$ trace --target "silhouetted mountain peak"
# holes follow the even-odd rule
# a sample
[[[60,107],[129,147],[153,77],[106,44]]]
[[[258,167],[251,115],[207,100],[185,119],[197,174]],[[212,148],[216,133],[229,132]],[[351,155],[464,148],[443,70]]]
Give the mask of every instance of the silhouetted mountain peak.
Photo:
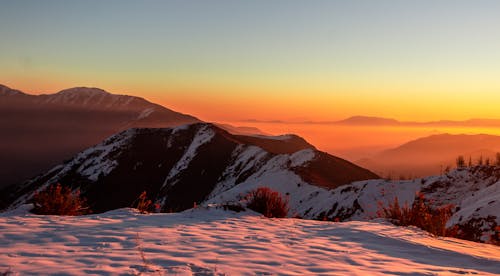
[[[346,119],[340,121],[337,123],[343,124],[364,125],[390,125],[399,124],[400,122],[394,119],[388,118],[377,117],[363,116],[353,116]]]
[[[55,94],[55,95],[72,96],[89,96],[87,97],[94,96],[112,95],[114,95],[104,90],[99,88],[89,87],[75,87],[73,88],[65,89]]]
[[[427,146],[431,144],[438,144],[443,146],[447,146],[447,148],[454,146],[459,149],[462,148],[466,148],[470,146],[480,146],[484,142],[493,145],[497,145],[500,141],[500,137],[494,135],[482,134],[454,134],[445,133],[439,134],[432,135],[425,137],[419,138],[406,143],[398,147],[399,148],[411,147],[422,146]]]
[[[9,88],[5,86],[0,86],[0,140],[0,188],[5,186],[19,183],[31,176],[41,172],[59,161],[67,158],[81,150],[97,143],[103,139],[117,132],[133,127],[170,127],[199,121],[197,118],[171,110],[160,105],[152,103],[140,97],[116,94],[112,94],[97,88],[79,87],[63,90],[54,94],[30,95]],[[44,141],[43,145],[39,145],[38,141]]]
[[[6,96],[19,95],[23,95],[25,94],[18,90],[12,89],[4,85],[0,84],[0,96]]]
[[[486,160],[489,159],[492,163],[496,158],[496,153],[500,151],[500,136],[484,134],[445,134],[437,134],[412,140],[397,147],[383,151],[370,158],[362,160],[358,160],[357,163],[383,175],[387,174],[405,176],[426,176],[439,173],[448,166],[452,167],[456,166],[456,158],[461,155],[465,157],[466,161],[477,165],[480,159]]]
[[[155,104],[150,103],[144,99],[139,97],[126,95],[113,94],[99,88],[87,87],[75,87],[60,91],[60,92],[53,94],[40,95],[39,98],[40,103],[61,105],[66,106],[77,106],[81,108],[102,109],[138,109],[142,110],[152,106]]]

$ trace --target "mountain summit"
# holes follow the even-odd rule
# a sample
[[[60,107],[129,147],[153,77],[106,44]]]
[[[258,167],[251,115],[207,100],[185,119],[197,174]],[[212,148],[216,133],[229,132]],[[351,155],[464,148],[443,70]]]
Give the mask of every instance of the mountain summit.
[[[189,123],[200,122],[196,117],[179,113],[139,97],[113,94],[98,88],[77,87],[64,90],[54,94],[30,95],[0,84],[0,153],[0,188],[21,182],[47,169],[61,161],[70,157],[80,151],[99,142],[113,134],[131,127],[170,127]]]
[[[24,95],[22,94],[25,94],[18,90],[12,89],[4,85],[0,84],[0,97],[3,96]]]
[[[346,119],[339,121],[336,122],[336,124],[349,125],[396,125],[400,124],[400,122],[394,119],[377,117],[361,116],[353,116]]]
[[[112,95],[112,94],[102,89],[93,87],[75,87],[73,88],[66,89],[59,91],[61,92],[56,93],[56,95],[83,95],[87,96],[108,95]]]
[[[54,103],[65,104],[78,104],[76,105],[87,104],[85,105],[93,104],[98,106],[102,104],[102,100],[104,100],[107,98],[112,99],[112,98],[116,101],[121,98],[126,97],[132,99],[141,100],[143,99],[134,97],[122,95],[114,95],[104,90],[98,88],[80,87],[76,87],[74,88],[66,89],[54,94],[50,95],[47,98],[48,102]]]
[[[291,135],[274,137],[234,135],[214,125],[205,123],[197,123],[174,128],[152,129],[129,129],[113,136],[96,146],[84,150],[73,158],[17,188],[12,194],[18,204],[29,200],[33,192],[55,183],[80,189],[89,202],[94,211],[101,212],[118,208],[131,206],[143,190],[166,211],[175,211],[184,210],[225,193],[256,185],[283,185],[295,190],[314,192],[320,187],[333,188],[359,180],[377,178],[378,176],[347,161],[319,151],[300,137]],[[307,193],[302,193],[303,200],[307,201]]]

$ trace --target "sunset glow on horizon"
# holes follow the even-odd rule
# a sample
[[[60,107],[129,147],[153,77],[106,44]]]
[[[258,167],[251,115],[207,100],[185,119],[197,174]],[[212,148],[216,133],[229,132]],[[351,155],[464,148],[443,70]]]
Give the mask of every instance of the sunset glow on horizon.
[[[276,120],[300,120],[325,121],[342,119],[355,115],[386,117],[409,121],[460,120],[475,118],[500,118],[497,105],[500,101],[500,40],[500,3],[496,1],[430,1],[408,2],[386,1],[318,1],[306,3],[295,1],[252,2],[236,1],[150,1],[145,5],[130,1],[92,1],[72,2],[52,1],[2,1],[0,11],[0,32],[7,43],[0,44],[0,83],[32,94],[53,93],[66,88],[78,86],[98,87],[113,93],[136,95],[181,112],[191,114],[207,121]]]

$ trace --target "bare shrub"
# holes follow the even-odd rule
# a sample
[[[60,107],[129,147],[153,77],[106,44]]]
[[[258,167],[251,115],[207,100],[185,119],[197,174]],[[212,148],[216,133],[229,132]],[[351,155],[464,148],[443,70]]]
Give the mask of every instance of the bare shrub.
[[[248,202],[248,208],[260,213],[267,217],[271,218],[273,217],[280,218],[287,217],[289,208],[288,205],[288,199],[283,199],[280,193],[271,189],[267,187],[260,187],[255,190],[251,191],[247,196]]]
[[[60,183],[55,185],[52,185],[40,192],[36,192],[32,199],[34,206],[33,213],[43,215],[65,215],[74,216],[88,214],[92,212],[87,205],[85,199],[80,196],[80,191],[78,190],[72,192],[69,187],[62,187]]]
[[[152,212],[154,207],[151,200],[148,199],[146,191],[143,191],[140,196],[136,199],[132,205],[143,214]]]
[[[446,228],[446,223],[451,216],[453,206],[449,205],[434,209],[426,202],[423,195],[419,194],[410,208],[406,203],[402,206],[400,206],[397,196],[387,207],[381,205],[378,212],[378,216],[389,219],[393,224],[401,226],[407,226],[412,225],[422,229],[434,235],[441,236],[453,236],[454,230]]]

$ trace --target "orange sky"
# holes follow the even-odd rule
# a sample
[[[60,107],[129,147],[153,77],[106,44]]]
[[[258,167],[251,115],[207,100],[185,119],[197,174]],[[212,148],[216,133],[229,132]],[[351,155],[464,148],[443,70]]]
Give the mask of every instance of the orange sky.
[[[240,124],[243,120],[334,121],[357,115],[385,117],[411,121],[449,120],[464,120],[472,118],[500,118],[500,50],[500,2],[487,0],[480,2],[450,0],[440,1],[316,1],[309,3],[301,1],[213,1],[155,1],[146,5],[136,1],[123,0],[118,2],[93,0],[64,2],[49,0],[45,1],[11,1],[3,4],[0,10],[0,33],[9,43],[0,43],[0,83],[30,93],[52,93],[75,86],[99,87],[110,92],[140,96],[180,112],[191,114],[203,120]],[[382,133],[346,131],[341,135],[325,126],[273,125],[260,124],[262,129],[269,132],[297,132],[318,143],[321,148],[340,148],[342,138],[360,146],[388,144],[435,132],[496,132],[496,130],[457,130],[427,129],[387,130]]]
[[[280,89],[272,90],[266,93],[264,88],[240,87],[209,87],[203,84],[192,87],[159,88],[148,85],[131,86],[127,84],[109,84],[105,82],[92,82],[86,86],[93,86],[101,88],[113,93],[120,93],[140,96],[178,111],[191,114],[208,121],[238,121],[250,119],[265,120],[306,121],[327,121],[338,120],[357,115],[361,115],[394,118],[399,120],[416,121],[425,121],[449,119],[454,120],[464,120],[472,118],[500,118],[496,103],[500,103],[500,93],[449,93],[428,92],[424,89],[420,92],[395,93],[381,91],[375,92],[364,92],[351,89],[345,89],[350,93],[330,92],[323,92],[319,90],[310,90],[297,88],[284,91]],[[32,94],[47,93],[53,93],[66,88],[80,85],[78,81],[45,82],[37,83],[37,89],[26,83],[9,80],[3,83],[9,86]]]
[[[137,95],[182,112],[189,113],[209,121],[230,121],[246,119],[275,120],[336,120],[355,115],[366,115],[418,121],[447,119],[500,118],[497,106],[500,101],[500,18],[498,1],[482,1],[481,5],[466,1],[417,1],[413,2],[375,1],[318,1],[306,4],[301,1],[272,2],[267,1],[223,3],[160,1],[146,5],[126,0],[120,1],[120,5],[95,0],[65,3],[49,0],[42,3],[17,1],[3,4],[0,10],[0,32],[9,42],[0,44],[0,83],[32,93],[53,92],[74,86],[93,86],[115,93]]]

